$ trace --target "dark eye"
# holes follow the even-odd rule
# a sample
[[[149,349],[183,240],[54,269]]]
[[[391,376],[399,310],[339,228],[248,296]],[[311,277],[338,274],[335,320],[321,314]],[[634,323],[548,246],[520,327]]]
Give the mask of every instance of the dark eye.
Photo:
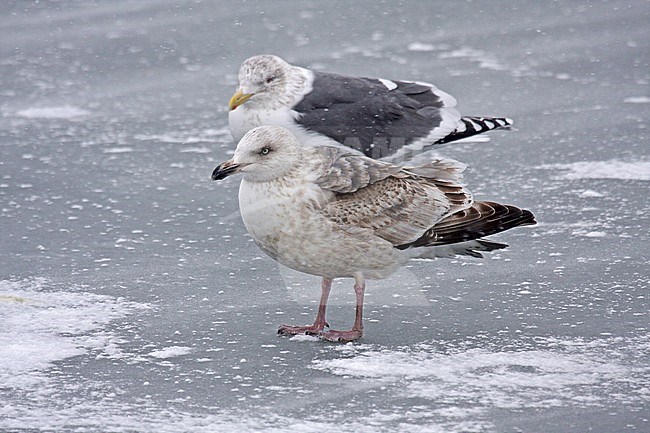
[[[266,83],[268,84],[272,83],[275,79],[275,77],[273,76],[271,76],[266,79]]]
[[[269,153],[271,149],[268,147],[264,147],[258,152],[262,155],[267,155]]]

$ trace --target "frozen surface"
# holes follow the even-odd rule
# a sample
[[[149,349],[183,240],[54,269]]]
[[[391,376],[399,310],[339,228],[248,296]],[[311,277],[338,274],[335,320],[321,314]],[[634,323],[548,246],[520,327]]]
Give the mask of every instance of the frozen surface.
[[[615,160],[610,160],[606,161],[583,161],[566,164],[558,164],[544,165],[540,168],[558,171],[561,173],[558,177],[570,180],[593,179],[612,179],[627,180],[650,181],[650,161],[644,161],[626,162]]]
[[[0,13],[0,432],[199,431],[499,432],[514,431],[583,432],[650,431],[650,138],[650,3],[643,1],[470,2],[334,3],[326,10],[317,2],[122,1],[2,1]],[[214,183],[209,180],[212,169],[235,149],[227,128],[227,102],[234,89],[238,65],[248,56],[264,52],[277,54],[296,64],[345,73],[429,81],[456,97],[463,115],[505,115],[515,120],[516,131],[491,133],[492,141],[441,146],[436,153],[470,164],[467,182],[477,197],[525,206],[535,212],[540,225],[507,232],[497,238],[512,245],[481,260],[415,262],[386,281],[370,282],[367,293],[366,336],[357,344],[333,345],[305,336],[284,339],[274,334],[279,323],[308,324],[313,318],[319,293],[319,279],[281,268],[257,249],[244,230],[237,209],[237,180]],[[334,283],[330,323],[341,328],[353,321],[353,282],[342,280]]]

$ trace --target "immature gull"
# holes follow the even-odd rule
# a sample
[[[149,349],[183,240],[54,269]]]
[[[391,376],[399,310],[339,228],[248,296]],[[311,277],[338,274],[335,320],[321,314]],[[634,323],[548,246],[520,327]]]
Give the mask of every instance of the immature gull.
[[[316,334],[329,341],[351,341],[360,338],[363,332],[362,315],[365,279],[385,279],[412,258],[429,259],[459,255],[482,257],[481,252],[505,248],[504,244],[480,238],[521,225],[535,224],[533,213],[511,206],[488,202],[475,202],[471,194],[461,183],[464,164],[448,159],[440,159],[419,167],[405,167],[371,159],[341,147],[327,146],[303,146],[288,129],[276,125],[253,128],[239,143],[232,159],[219,165],[212,174],[212,180],[219,180],[236,173],[243,173],[239,194],[239,204],[244,225],[260,248],[278,262],[295,270],[322,277],[322,294],[316,320],[311,326],[280,326],[278,333],[283,334]],[[356,311],[354,326],[348,331],[323,330],[327,325],[325,316],[327,301],[333,278],[348,277],[355,279]]]
[[[510,119],[499,117],[461,117],[456,108],[456,99],[429,83],[357,77],[314,71],[292,65],[274,55],[258,55],[245,60],[239,71],[239,88],[229,101],[229,123],[233,138],[237,142],[252,128],[264,125],[278,125],[286,127],[305,144],[344,145],[355,149],[374,159],[405,157],[408,153],[420,151],[423,147],[458,140],[498,128],[507,127],[513,123]]]

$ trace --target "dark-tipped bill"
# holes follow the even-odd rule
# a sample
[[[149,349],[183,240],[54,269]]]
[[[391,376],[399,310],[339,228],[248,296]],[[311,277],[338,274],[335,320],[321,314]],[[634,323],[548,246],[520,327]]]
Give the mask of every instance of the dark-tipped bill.
[[[229,102],[229,107],[230,111],[234,110],[238,107],[243,104],[251,98],[255,93],[244,93],[240,88],[231,98]]]
[[[212,174],[212,180],[221,180],[231,175],[238,173],[242,167],[246,165],[235,164],[232,160],[221,164],[215,168]]]

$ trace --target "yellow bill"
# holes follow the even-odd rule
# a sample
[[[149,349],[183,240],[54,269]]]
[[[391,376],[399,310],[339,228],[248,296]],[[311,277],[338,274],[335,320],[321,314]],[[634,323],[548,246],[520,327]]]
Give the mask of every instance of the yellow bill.
[[[234,110],[238,107],[243,104],[255,94],[253,93],[244,93],[240,88],[231,98],[228,105],[230,110]]]

